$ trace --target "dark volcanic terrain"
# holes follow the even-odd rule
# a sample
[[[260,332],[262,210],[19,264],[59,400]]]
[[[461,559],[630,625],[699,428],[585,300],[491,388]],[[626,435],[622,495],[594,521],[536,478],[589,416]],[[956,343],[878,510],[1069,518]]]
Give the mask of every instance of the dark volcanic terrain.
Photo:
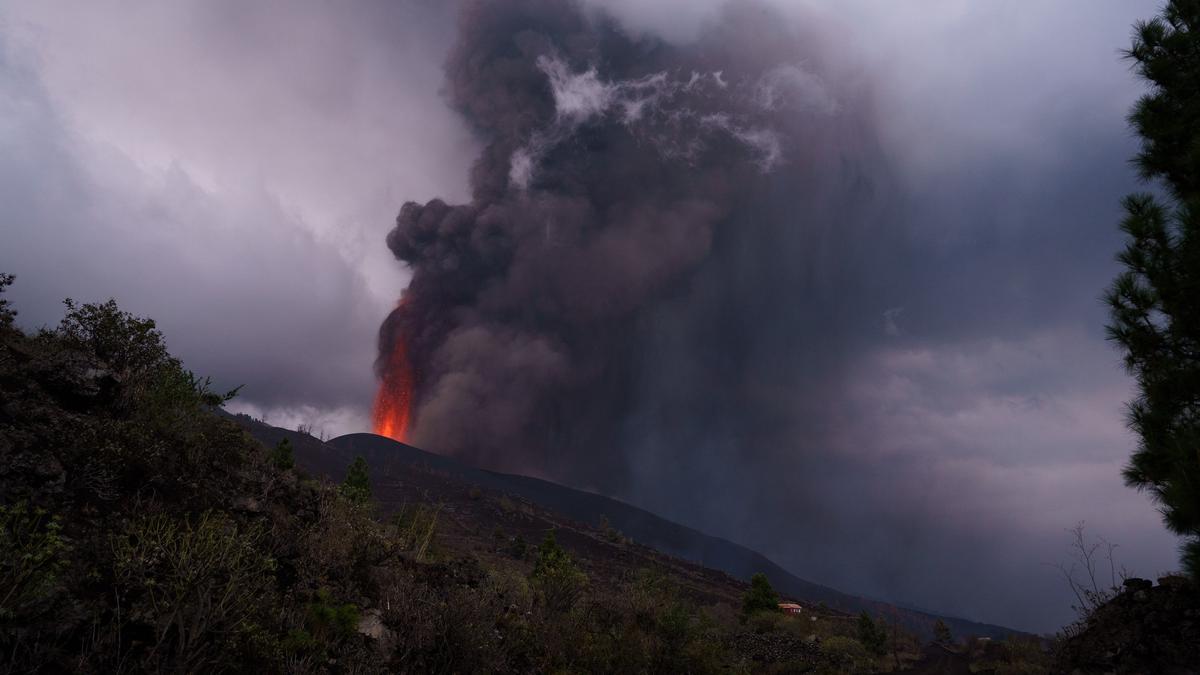
[[[458,553],[477,557],[510,556],[515,548],[537,545],[549,530],[578,558],[581,566],[593,580],[615,582],[638,569],[652,566],[667,570],[685,593],[705,604],[725,602],[737,607],[751,574],[764,572],[780,594],[826,620],[850,621],[862,610],[890,619],[928,640],[939,617],[958,635],[1001,639],[1019,631],[958,618],[942,616],[850,595],[794,576],[761,554],[727,540],[710,536],[617,500],[538,479],[483,470],[374,434],[349,434],[324,442],[308,434],[282,429],[239,415],[235,420],[268,447],[287,437],[294,446],[298,465],[311,474],[339,481],[355,456],[362,455],[370,466],[373,491],[386,513],[422,503],[439,506],[438,544]]]

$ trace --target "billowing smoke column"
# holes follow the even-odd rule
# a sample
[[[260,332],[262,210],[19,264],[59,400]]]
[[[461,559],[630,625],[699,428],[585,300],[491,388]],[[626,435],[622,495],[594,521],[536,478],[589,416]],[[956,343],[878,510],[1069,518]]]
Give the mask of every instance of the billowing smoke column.
[[[796,34],[758,6],[731,7],[694,45],[675,46],[651,37],[632,37],[606,17],[560,0],[473,2],[462,10],[459,38],[447,61],[447,96],[486,142],[471,174],[473,197],[469,204],[406,203],[386,241],[412,272],[411,284],[380,330],[378,430],[428,448],[496,468],[533,472],[620,490],[632,469],[628,452],[674,429],[748,423],[744,408],[762,397],[745,391],[765,365],[770,379],[787,378],[797,363],[751,362],[754,330],[773,335],[769,325],[786,295],[814,283],[814,262],[832,227],[851,227],[854,203],[872,189],[854,163],[864,146],[861,120],[847,113],[845,96],[825,81],[817,40]],[[790,319],[785,334],[803,323]]]

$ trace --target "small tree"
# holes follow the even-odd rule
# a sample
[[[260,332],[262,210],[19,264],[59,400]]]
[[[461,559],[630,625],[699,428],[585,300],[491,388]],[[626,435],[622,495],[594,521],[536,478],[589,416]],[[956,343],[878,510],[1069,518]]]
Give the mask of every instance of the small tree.
[[[294,454],[289,439],[283,438],[272,450],[270,454],[270,462],[277,468],[284,470],[291,470],[294,466]]]
[[[952,633],[949,627],[940,617],[936,622],[933,629],[934,635],[934,641],[941,644],[951,644],[953,641]]]
[[[877,623],[865,610],[860,615],[857,624],[858,639],[871,653],[880,656],[887,653],[887,635],[886,628],[881,621]]]
[[[120,309],[112,298],[103,304],[77,304],[69,298],[64,301],[67,311],[56,332],[68,346],[94,356],[104,362],[116,377],[146,396],[150,405],[165,408],[184,404],[217,406],[234,398],[240,387],[221,394],[210,390],[211,378],[197,376],[184,368],[179,360],[168,353],[163,336],[152,319],[141,318]]]
[[[779,611],[779,595],[772,587],[766,575],[762,573],[756,573],[752,576],[750,588],[744,593],[742,613],[745,618],[755,613],[765,611]]]
[[[372,496],[367,462],[364,457],[360,455],[355,458],[349,467],[346,477],[340,487],[341,494],[352,502],[361,504],[369,501]]]
[[[118,374],[138,374],[164,366],[179,366],[179,362],[168,354],[163,336],[152,319],[140,318],[121,310],[113,298],[102,304],[77,304],[70,298],[64,300],[67,312],[60,324],[59,332],[69,343],[94,355],[105,362]]]
[[[1119,583],[1127,577],[1124,566],[1118,567],[1115,557],[1115,551],[1119,547],[1100,536],[1091,541],[1086,535],[1084,522],[1080,521],[1076,526],[1067,530],[1071,534],[1069,564],[1060,562],[1056,566],[1070,587],[1079,604],[1072,606],[1083,620],[1102,605],[1108,602],[1119,591]],[[1104,566],[1108,566],[1109,578],[1106,582],[1103,578]]]
[[[538,557],[531,575],[531,580],[536,588],[541,592],[547,607],[553,611],[566,611],[574,605],[586,582],[586,576],[578,569],[570,556],[556,541],[553,530],[546,535],[538,550]]]

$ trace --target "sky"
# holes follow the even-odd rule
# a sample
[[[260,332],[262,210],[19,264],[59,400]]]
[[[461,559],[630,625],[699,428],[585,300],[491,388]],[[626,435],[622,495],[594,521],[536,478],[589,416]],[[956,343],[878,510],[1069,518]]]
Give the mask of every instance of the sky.
[[[817,243],[835,253],[798,257],[818,281],[860,279],[835,307],[846,315],[828,341],[839,355],[837,371],[821,380],[821,397],[788,379],[752,382],[771,407],[772,432],[749,443],[724,440],[678,450],[679,439],[634,415],[622,423],[629,449],[623,481],[593,482],[555,465],[489,463],[607,492],[681,522],[756,548],[805,578],[852,592],[1029,630],[1050,632],[1072,618],[1070,592],[1051,565],[1066,558],[1067,529],[1080,520],[1119,545],[1118,558],[1134,573],[1150,577],[1176,567],[1175,546],[1147,498],[1123,487],[1118,473],[1133,444],[1121,415],[1133,388],[1104,332],[1103,290],[1117,270],[1119,197],[1139,187],[1127,161],[1137,147],[1123,117],[1142,89],[1120,56],[1134,21],[1154,14],[1158,1],[1086,0],[1021,4],[994,0],[867,1],[769,0],[770,11],[820,45],[821,71],[877,144],[871,151],[890,195],[874,214],[904,245],[840,257],[848,232],[832,229]],[[377,333],[411,276],[384,243],[403,202],[471,200],[469,174],[488,138],[448,105],[444,64],[456,41],[456,6],[433,1],[333,3],[305,0],[48,3],[12,0],[0,6],[0,270],[18,275],[11,295],[27,327],[56,324],[64,297],[90,302],[115,297],[125,309],[157,319],[172,349],[189,367],[227,386],[245,385],[234,407],[288,428],[303,423],[329,435],[368,429]],[[594,1],[590,9],[612,13],[625,31],[684,45],[712,32],[724,15],[717,0]],[[795,322],[765,328],[747,373],[768,373],[793,338],[798,350],[826,343],[797,337]],[[702,319],[664,307],[658,348],[667,352]],[[729,277],[708,265],[695,278],[721,289]],[[641,396],[674,395],[649,377]],[[817,366],[790,354],[784,372]],[[734,36],[728,50],[750,49]]]

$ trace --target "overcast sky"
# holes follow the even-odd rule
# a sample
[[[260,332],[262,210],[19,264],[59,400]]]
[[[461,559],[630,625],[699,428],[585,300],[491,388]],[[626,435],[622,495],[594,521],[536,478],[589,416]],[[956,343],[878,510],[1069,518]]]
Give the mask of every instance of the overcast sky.
[[[1132,444],[1121,415],[1132,386],[1103,336],[1104,310],[1098,299],[1116,269],[1118,199],[1138,186],[1126,161],[1136,146],[1123,117],[1141,89],[1120,57],[1133,21],[1154,14],[1159,0],[1076,0],[1042,3],[1001,1],[774,0],[786,17],[819,23],[839,72],[871,89],[882,142],[905,198],[902,213],[929,259],[906,261],[911,278],[867,318],[883,337],[847,374],[829,435],[840,463],[812,504],[853,503],[828,510],[829,537],[845,558],[811,555],[802,531],[747,529],[744,522],[782,504],[765,496],[752,507],[709,513],[704,506],[663,501],[649,485],[634,485],[623,498],[755,547],[804,576],[846,590],[1032,630],[1052,630],[1071,617],[1069,592],[1046,564],[1065,557],[1065,529],[1081,519],[1120,545],[1120,558],[1134,572],[1148,577],[1176,566],[1175,544],[1146,498],[1122,487],[1119,472]],[[0,9],[0,270],[19,276],[11,294],[26,327],[57,323],[63,297],[92,302],[115,296],[125,309],[157,319],[176,355],[224,385],[246,384],[237,406],[285,427],[305,422],[332,435],[367,429],[376,333],[408,279],[382,242],[404,200],[468,199],[468,172],[480,143],[441,97],[443,59],[454,39],[455,10],[437,1],[208,0],[91,2],[6,1]],[[716,0],[597,0],[633,30],[685,43],[715,17]],[[751,453],[722,480],[764,481],[774,490],[789,490],[767,460]],[[911,532],[861,531],[891,503],[904,503]],[[948,537],[963,542],[954,548],[931,540]]]

